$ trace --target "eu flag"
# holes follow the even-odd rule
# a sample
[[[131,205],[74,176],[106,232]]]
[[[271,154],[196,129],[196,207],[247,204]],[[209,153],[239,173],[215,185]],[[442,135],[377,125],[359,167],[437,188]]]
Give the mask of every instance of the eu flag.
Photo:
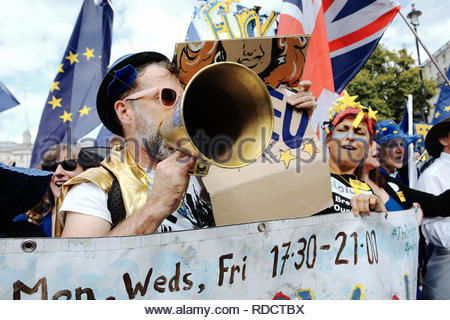
[[[50,90],[40,121],[39,129],[34,146],[31,162],[31,167],[38,166],[44,153],[51,147],[61,142],[74,143],[100,124],[100,120],[96,111],[96,96],[98,88],[106,72],[110,57],[113,16],[113,12],[107,0],[103,0],[99,4],[95,4],[93,0],[84,0],[81,10],[67,47]]]
[[[17,100],[2,82],[0,80],[0,112],[4,111],[15,106],[19,105],[19,103]]]
[[[450,87],[446,84],[445,80],[442,86],[439,97],[437,102],[435,106],[435,111],[433,116],[432,123],[433,125],[449,117],[450,117]],[[449,79],[450,75],[450,65],[447,72],[447,79]]]
[[[420,134],[422,137],[418,140],[417,140],[416,144],[418,148],[425,148],[425,144],[424,142],[428,132],[431,128],[432,126],[431,124],[423,123],[414,123],[415,131],[416,134]]]

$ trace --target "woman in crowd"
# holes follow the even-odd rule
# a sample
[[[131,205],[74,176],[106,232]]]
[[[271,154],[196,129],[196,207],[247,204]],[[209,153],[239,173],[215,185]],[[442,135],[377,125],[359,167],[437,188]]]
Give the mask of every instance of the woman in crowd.
[[[329,165],[331,176],[331,185],[333,202],[333,206],[320,213],[328,213],[353,211],[356,216],[358,214],[363,215],[368,214],[372,211],[386,211],[384,206],[380,199],[369,186],[358,178],[358,174],[363,161],[368,151],[369,145],[375,134],[376,119],[374,111],[369,107],[365,107],[356,102],[345,92],[345,97],[337,101],[334,108],[330,110],[330,120],[327,129],[327,138],[326,142],[329,152]]]
[[[420,136],[410,136],[406,134],[391,120],[384,120],[377,124],[376,142],[372,146],[371,150],[364,164],[364,169],[362,175],[362,179],[369,184],[372,188],[382,199],[388,211],[394,211],[408,209],[416,202],[422,207],[425,216],[429,217],[447,215],[448,199],[448,193],[443,193],[438,197],[428,193],[409,188],[396,174],[397,170],[403,167],[404,148],[411,143],[417,140]],[[447,199],[446,203],[441,201]]]
[[[54,172],[50,184],[49,188],[41,201],[28,211],[16,217],[13,222],[28,220],[28,222],[38,226],[46,237],[51,237],[54,233],[54,228],[56,216],[56,210],[55,203],[60,194],[60,187],[64,183],[84,170],[82,166],[78,163],[78,150],[75,145],[60,144],[51,148],[45,153],[40,169]],[[27,236],[27,234],[16,235],[19,236]]]
[[[406,184],[408,183],[407,173],[403,172],[400,172],[403,166],[405,155],[405,149],[409,144],[413,143],[419,139],[421,135],[415,135],[411,136],[404,133],[400,126],[391,120],[384,120],[377,123],[377,130],[375,140],[381,148],[380,164],[379,171],[386,176],[391,176]]]
[[[382,200],[386,207],[387,211],[397,211],[411,208],[416,202],[422,209],[425,217],[449,216],[448,204],[450,203],[450,189],[438,196],[410,188],[399,180],[388,175],[382,174],[379,169],[382,162],[380,158],[380,148],[378,144],[374,142],[367,158],[366,158],[362,172],[362,180],[366,182]]]

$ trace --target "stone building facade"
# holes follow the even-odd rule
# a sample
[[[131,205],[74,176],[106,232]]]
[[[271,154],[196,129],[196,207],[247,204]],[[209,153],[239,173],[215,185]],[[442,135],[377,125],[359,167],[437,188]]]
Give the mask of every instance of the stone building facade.
[[[30,164],[33,147],[31,140],[31,134],[29,130],[26,130],[23,135],[23,143],[17,143],[10,141],[4,141],[0,142],[0,162],[5,163],[14,163],[15,161],[15,166],[20,167],[29,167]]]
[[[436,68],[429,58],[423,63],[423,74],[426,78],[434,80],[436,83],[437,94],[432,98],[428,101],[433,105],[435,105],[438,99],[441,88],[444,81],[443,77],[441,75]],[[435,52],[433,53],[433,57],[442,71],[446,74],[448,70],[450,63],[450,40]]]

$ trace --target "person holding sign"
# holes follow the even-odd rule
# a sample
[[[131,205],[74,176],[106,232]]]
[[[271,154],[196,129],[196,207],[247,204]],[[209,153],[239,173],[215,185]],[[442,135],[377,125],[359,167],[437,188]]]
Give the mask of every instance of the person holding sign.
[[[369,146],[372,142],[375,133],[376,119],[376,112],[369,106],[363,106],[359,103],[354,101],[357,97],[350,97],[346,91],[344,97],[338,100],[330,111],[330,119],[326,128],[327,132],[326,144],[330,153],[329,164],[331,176],[331,185],[333,202],[333,206],[320,213],[331,213],[352,211],[356,214],[363,215],[368,215],[372,211],[386,211],[385,207],[380,199],[373,191],[370,186],[358,178],[358,172],[367,154]]]
[[[56,235],[64,237],[91,237],[136,235],[207,227],[214,225],[209,197],[200,179],[188,175],[188,171],[193,167],[196,159],[171,149],[164,144],[158,130],[160,125],[183,93],[183,87],[180,82],[174,65],[164,55],[154,52],[143,52],[125,56],[114,63],[101,83],[97,97],[97,108],[101,121],[111,132],[125,138],[127,142],[125,149],[114,148],[99,168],[92,168],[63,185],[58,205],[60,218]],[[309,91],[310,82],[304,82],[299,85],[299,92],[288,100],[297,108],[312,110],[316,105],[315,99]],[[121,201],[110,195],[116,182],[119,186]],[[122,219],[117,219],[116,213],[125,211]]]

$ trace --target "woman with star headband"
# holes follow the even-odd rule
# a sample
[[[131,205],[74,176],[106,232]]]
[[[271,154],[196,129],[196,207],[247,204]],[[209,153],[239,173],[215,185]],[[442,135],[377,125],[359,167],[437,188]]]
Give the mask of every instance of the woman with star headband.
[[[375,134],[376,118],[376,112],[369,106],[362,106],[359,102],[355,102],[356,97],[350,97],[346,91],[344,97],[338,100],[330,111],[329,118],[326,129],[327,134],[326,145],[329,151],[329,165],[331,176],[331,185],[333,202],[333,206],[320,213],[329,213],[353,211],[355,215],[368,215],[372,211],[386,211],[381,199],[374,193],[371,187],[359,179],[358,173],[360,172],[362,164],[367,154]]]

